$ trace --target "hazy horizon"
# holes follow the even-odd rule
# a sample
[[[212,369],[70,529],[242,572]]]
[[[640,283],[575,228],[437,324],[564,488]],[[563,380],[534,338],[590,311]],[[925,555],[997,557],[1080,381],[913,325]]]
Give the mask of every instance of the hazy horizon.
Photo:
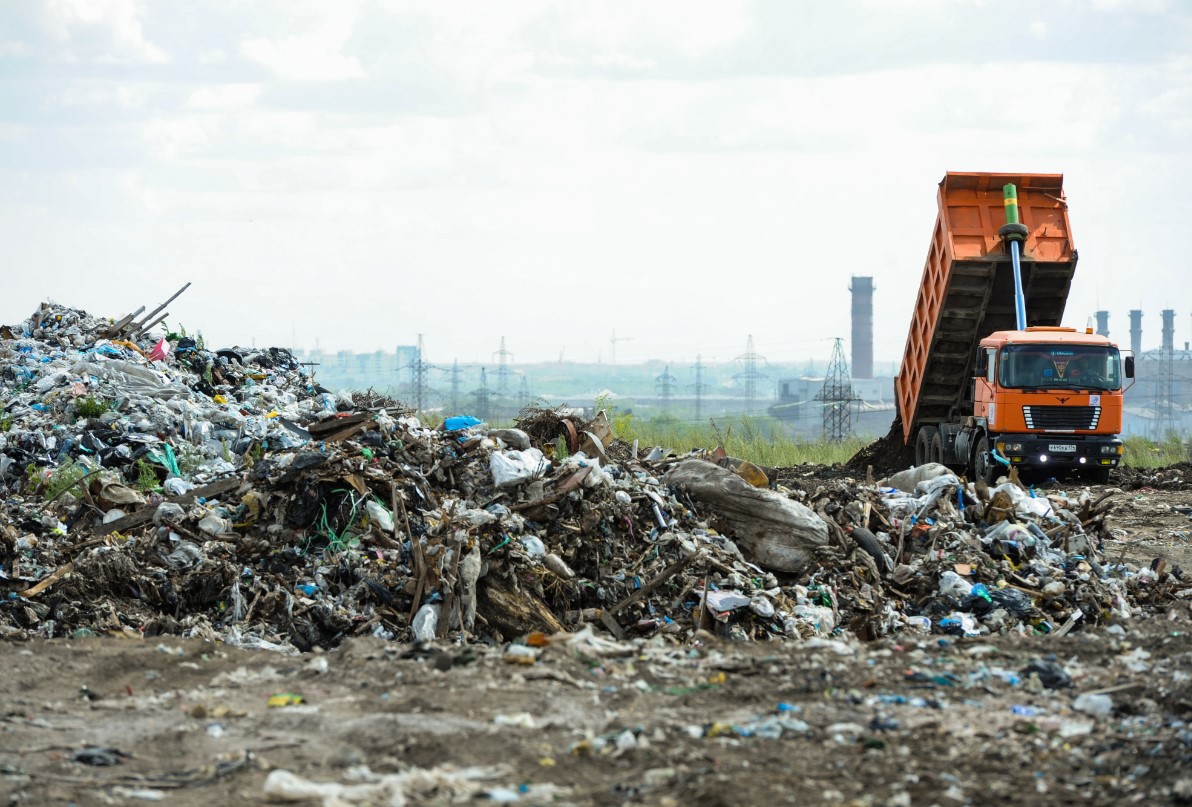
[[[660,2],[516,2],[493,4],[391,0],[149,3],[138,0],[47,0],[0,7],[0,233],[6,246],[0,321],[18,323],[47,298],[109,317],[159,304],[187,280],[195,285],[170,308],[172,324],[203,331],[213,344],[251,343],[364,352],[414,343],[421,332],[435,361],[488,362],[503,335],[517,362],[609,360],[615,330],[617,364],[646,359],[725,361],[743,353],[751,333],[758,353],[780,363],[829,356],[833,337],[849,337],[849,278],[874,276],[874,360],[899,360],[934,219],[936,185],[947,170],[1063,173],[1078,261],[1064,324],[1082,328],[1096,309],[1110,309],[1110,335],[1128,343],[1128,309],[1144,309],[1144,348],[1159,346],[1161,309],[1176,308],[1176,344],[1192,339],[1190,284],[1175,234],[1192,170],[1192,9],[1165,0],[1058,0],[1054,3],[906,0]]]

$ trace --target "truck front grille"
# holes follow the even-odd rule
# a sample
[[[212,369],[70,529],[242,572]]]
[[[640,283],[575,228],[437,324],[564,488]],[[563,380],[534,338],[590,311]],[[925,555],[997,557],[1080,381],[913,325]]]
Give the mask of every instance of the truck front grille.
[[[1097,428],[1101,411],[1101,406],[1028,406],[1023,407],[1024,420],[1027,428],[1034,429],[1065,431],[1076,430],[1093,430]]]

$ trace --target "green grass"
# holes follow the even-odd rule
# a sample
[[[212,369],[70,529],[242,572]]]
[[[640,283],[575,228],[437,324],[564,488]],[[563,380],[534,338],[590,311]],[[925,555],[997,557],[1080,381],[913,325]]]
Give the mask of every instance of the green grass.
[[[77,398],[74,405],[77,413],[80,417],[91,418],[95,418],[101,416],[110,409],[110,402],[91,396]]]
[[[1160,443],[1141,436],[1131,436],[1124,439],[1124,451],[1122,463],[1123,467],[1150,468],[1159,468],[1190,460],[1189,447],[1178,435],[1172,434]]]
[[[785,434],[780,423],[770,417],[745,415],[728,418],[720,418],[704,423],[695,423],[666,418],[643,420],[618,416],[612,417],[616,436],[628,442],[638,440],[641,450],[658,445],[680,453],[699,448],[712,449],[721,443],[728,455],[766,466],[787,467],[807,463],[827,465],[846,462],[861,448],[869,443],[870,439],[852,438],[835,444],[822,439],[811,441],[794,439]]]
[[[88,472],[87,466],[69,461],[52,472],[44,493],[45,499],[52,499],[63,493],[66,489],[75,486]]]

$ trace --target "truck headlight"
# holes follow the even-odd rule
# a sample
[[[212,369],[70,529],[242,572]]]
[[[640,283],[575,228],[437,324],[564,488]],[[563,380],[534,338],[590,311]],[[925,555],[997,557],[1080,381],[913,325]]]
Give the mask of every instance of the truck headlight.
[[[1123,453],[1123,446],[1119,445],[1103,445],[1100,452],[1104,455],[1108,455],[1115,454],[1119,455]]]
[[[1002,454],[1018,454],[1022,453],[1024,447],[1022,443],[1008,443],[1004,441],[999,441],[996,445],[998,452]]]

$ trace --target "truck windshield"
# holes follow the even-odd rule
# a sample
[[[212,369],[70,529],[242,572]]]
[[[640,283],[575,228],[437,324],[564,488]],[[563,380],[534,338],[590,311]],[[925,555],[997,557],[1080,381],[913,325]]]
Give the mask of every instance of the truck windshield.
[[[1027,389],[1094,389],[1115,390],[1121,388],[1121,363],[1118,349],[1111,347],[1076,345],[1040,345],[1020,344],[1006,347],[1001,351],[999,375],[999,382],[1004,387]]]

